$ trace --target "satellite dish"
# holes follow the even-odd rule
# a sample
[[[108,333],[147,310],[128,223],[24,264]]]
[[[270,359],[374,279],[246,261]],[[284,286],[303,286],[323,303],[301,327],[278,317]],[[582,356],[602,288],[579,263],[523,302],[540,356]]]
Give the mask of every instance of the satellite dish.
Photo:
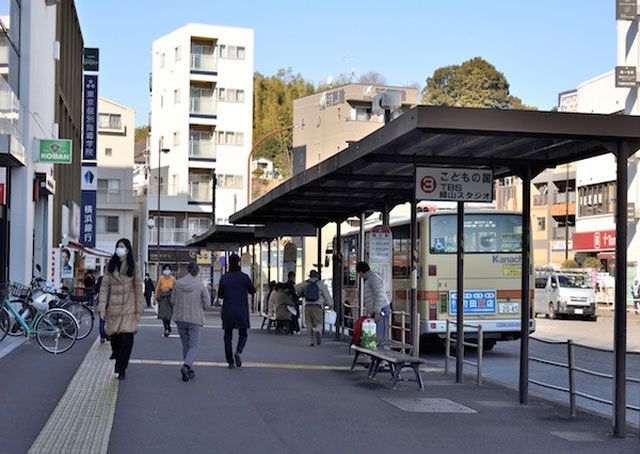
[[[332,85],[333,81],[333,79],[332,75],[330,75],[328,76],[326,81],[327,85]]]
[[[367,85],[363,90],[363,92],[364,96],[369,97],[371,97],[373,93],[373,86],[371,85]]]

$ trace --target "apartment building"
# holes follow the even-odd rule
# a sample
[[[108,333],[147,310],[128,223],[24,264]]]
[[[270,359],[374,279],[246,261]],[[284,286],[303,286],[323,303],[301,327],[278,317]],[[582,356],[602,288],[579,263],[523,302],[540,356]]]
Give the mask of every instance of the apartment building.
[[[252,140],[253,60],[254,50],[254,32],[249,29],[199,24],[189,24],[154,41],[152,53],[150,138],[148,150],[149,169],[148,190],[144,205],[145,215],[141,225],[146,224],[146,219],[154,219],[154,226],[145,234],[144,260],[152,273],[156,273],[155,266],[156,260],[178,266],[195,257],[193,252],[184,248],[186,240],[207,230],[214,220],[216,224],[226,224],[230,215],[245,206],[247,198],[247,162]],[[210,271],[205,267],[203,275]]]
[[[133,109],[100,96],[98,104],[97,186],[96,247],[101,250],[108,251],[114,251],[117,240],[124,237],[132,241],[135,255],[138,255],[137,229],[134,233],[134,219],[139,226],[137,198],[133,186],[134,148],[135,113]]]
[[[384,125],[384,117],[373,111],[372,100],[375,95],[386,90],[396,90],[401,91],[402,107],[393,113],[393,117],[400,115],[416,105],[418,97],[418,90],[414,88],[357,84],[348,84],[294,100],[293,107],[294,126],[293,135],[293,173],[296,174],[313,166],[348,147],[350,142],[360,140]],[[317,263],[317,238],[305,238],[303,248],[302,269],[305,276]],[[327,249],[335,234],[335,226],[330,224],[322,229],[323,251]],[[401,215],[408,212],[407,208],[400,207],[393,213]],[[303,276],[298,276],[298,281]]]

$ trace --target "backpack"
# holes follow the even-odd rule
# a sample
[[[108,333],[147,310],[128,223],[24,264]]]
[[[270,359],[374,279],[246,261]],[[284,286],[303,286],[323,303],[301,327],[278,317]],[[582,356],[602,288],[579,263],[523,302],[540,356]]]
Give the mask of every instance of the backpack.
[[[320,297],[320,290],[317,282],[309,281],[308,280],[308,285],[305,291],[305,300],[308,302],[315,302],[319,301]]]

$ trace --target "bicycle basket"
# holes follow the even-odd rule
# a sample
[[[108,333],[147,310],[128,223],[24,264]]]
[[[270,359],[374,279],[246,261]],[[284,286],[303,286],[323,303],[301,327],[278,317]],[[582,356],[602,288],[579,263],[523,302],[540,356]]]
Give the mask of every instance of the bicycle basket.
[[[26,298],[29,294],[29,287],[19,283],[13,282],[11,282],[9,286],[9,293],[11,297],[19,298],[21,299]]]

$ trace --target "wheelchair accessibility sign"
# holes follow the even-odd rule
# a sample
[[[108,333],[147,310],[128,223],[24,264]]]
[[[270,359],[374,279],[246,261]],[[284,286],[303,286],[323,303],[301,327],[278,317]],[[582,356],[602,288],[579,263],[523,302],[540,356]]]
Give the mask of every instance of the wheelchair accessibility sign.
[[[497,294],[496,290],[488,290],[465,290],[464,297],[463,314],[496,314],[496,306]],[[450,315],[455,315],[457,311],[457,291],[453,290],[449,290],[450,311]]]

